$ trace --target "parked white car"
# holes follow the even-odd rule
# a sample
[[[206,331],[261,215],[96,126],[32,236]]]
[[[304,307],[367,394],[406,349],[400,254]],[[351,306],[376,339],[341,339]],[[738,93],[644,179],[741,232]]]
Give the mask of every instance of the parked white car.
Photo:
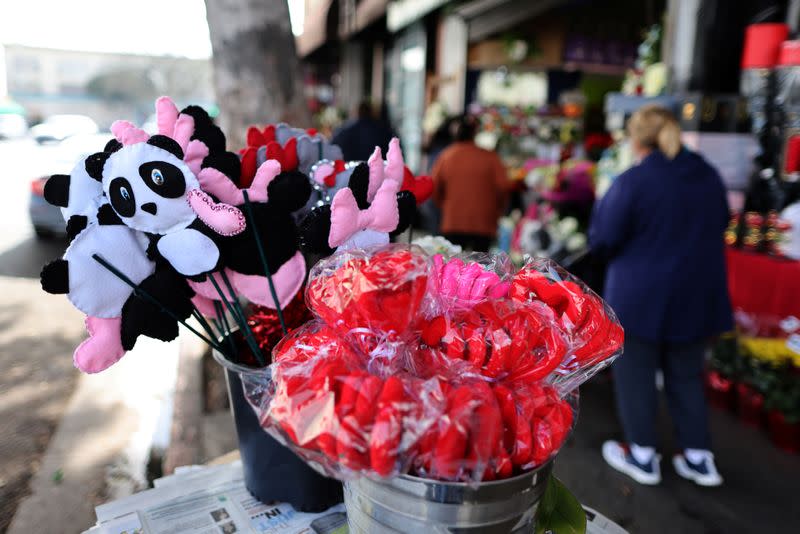
[[[85,134],[87,135],[99,133],[99,128],[95,121],[89,117],[81,115],[68,115],[54,115],[48,118],[43,122],[31,128],[31,133],[34,139],[39,143],[58,142],[62,141],[68,137],[79,134]]]
[[[93,134],[79,134],[70,137],[54,147],[40,147],[39,150],[44,151],[43,156],[46,160],[45,167],[49,173],[43,176],[33,178],[31,182],[31,192],[29,206],[29,213],[32,225],[37,236],[41,238],[65,235],[65,222],[59,208],[48,203],[43,197],[44,185],[52,174],[69,174],[79,159],[100,151],[112,137],[110,133],[97,133]]]
[[[11,139],[23,137],[28,133],[28,124],[24,116],[14,113],[0,113],[0,140],[5,139]]]

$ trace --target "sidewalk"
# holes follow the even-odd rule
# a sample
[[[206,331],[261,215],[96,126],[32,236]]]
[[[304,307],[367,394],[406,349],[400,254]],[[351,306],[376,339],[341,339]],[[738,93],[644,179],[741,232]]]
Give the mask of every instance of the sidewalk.
[[[556,474],[583,503],[597,510],[633,533],[678,533],[693,534],[773,532],[800,532],[800,456],[785,453],[773,447],[764,434],[741,423],[731,415],[711,410],[711,420],[717,466],[725,479],[725,485],[719,488],[701,488],[676,476],[671,464],[672,444],[669,421],[663,413],[661,419],[662,441],[667,447],[660,451],[663,457],[661,465],[663,481],[659,487],[642,486],[607,466],[600,455],[601,444],[607,439],[621,439],[621,430],[615,417],[612,383],[605,376],[597,376],[581,390],[580,411],[576,433],[559,456],[556,465]]]
[[[98,375],[81,375],[74,394],[67,404],[59,425],[40,463],[34,466],[36,472],[30,484],[30,495],[18,506],[7,534],[79,533],[95,524],[94,506],[146,488],[146,468],[154,441],[167,445],[169,409],[177,369],[178,342],[164,343],[142,337],[137,343],[136,348],[110,369]],[[71,365],[69,353],[51,356],[63,358]],[[81,326],[79,318],[74,324]]]
[[[38,280],[0,276],[0,371],[0,481],[0,533],[7,528],[16,507],[28,492],[30,479],[37,468],[75,387],[79,373],[73,368],[71,354],[73,348],[83,337],[83,323],[81,314],[74,309],[66,299],[45,294],[41,289]]]

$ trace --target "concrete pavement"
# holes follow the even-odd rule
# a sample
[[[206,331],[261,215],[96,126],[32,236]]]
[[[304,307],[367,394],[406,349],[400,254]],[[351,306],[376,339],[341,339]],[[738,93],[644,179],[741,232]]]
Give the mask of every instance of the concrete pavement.
[[[171,397],[177,365],[177,343],[169,344],[144,339],[113,369],[96,376],[81,376],[72,366],[72,351],[85,335],[83,316],[61,295],[48,295],[41,290],[38,277],[43,264],[61,255],[68,244],[60,240],[39,240],[33,234],[27,211],[31,179],[53,171],[47,169],[48,154],[54,147],[40,147],[30,140],[0,142],[0,174],[4,189],[0,222],[0,413],[0,532],[5,532],[14,517],[10,532],[27,534],[80,532],[95,523],[94,506],[116,495],[126,494],[145,485],[145,468],[152,443],[165,447],[168,440]]]
[[[147,488],[146,467],[154,440],[164,446],[169,430],[169,408],[172,403],[178,360],[178,341],[168,343],[142,338],[134,349],[112,368],[97,375],[81,375],[76,389],[30,485],[31,495],[20,504],[7,534],[62,533],[81,532],[95,523],[94,506]]]
[[[40,458],[65,409],[78,377],[72,365],[71,350],[83,337],[82,316],[65,299],[52,297],[43,293],[37,280],[0,277],[0,379],[0,532],[6,528],[21,497],[27,493],[30,477],[39,466]]]
[[[661,486],[651,487],[639,485],[624,475],[613,470],[604,463],[599,450],[604,440],[621,438],[621,430],[614,415],[613,386],[606,376],[598,376],[582,388],[578,424],[574,435],[557,459],[555,473],[583,503],[597,510],[633,533],[729,534],[763,532],[800,532],[800,508],[797,503],[800,486],[800,456],[785,453],[772,446],[765,434],[741,423],[731,415],[711,410],[711,423],[717,465],[726,483],[721,488],[701,488],[676,476],[669,457],[673,453],[670,424],[663,409],[660,422],[663,447],[661,468],[663,480]]]

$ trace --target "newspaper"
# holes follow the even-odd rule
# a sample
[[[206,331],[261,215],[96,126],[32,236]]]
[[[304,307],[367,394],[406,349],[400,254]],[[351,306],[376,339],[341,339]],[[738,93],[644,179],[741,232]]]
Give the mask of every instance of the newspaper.
[[[310,514],[297,512],[287,503],[265,505],[253,498],[245,488],[240,461],[220,466],[181,468],[174,474],[155,481],[154,488],[96,508],[97,524],[86,534],[231,534],[235,533],[282,534],[348,534],[344,505],[337,505],[322,513]]]
[[[245,488],[241,462],[237,462],[216,466],[187,466],[178,468],[174,474],[154,481],[154,488],[96,507],[97,525],[84,534],[239,534],[244,533],[277,534],[349,534],[344,505],[337,505],[322,513],[310,514],[297,512],[289,504],[283,503],[265,505],[253,498]],[[594,510],[584,506],[587,513],[587,534],[626,534],[625,530]]]

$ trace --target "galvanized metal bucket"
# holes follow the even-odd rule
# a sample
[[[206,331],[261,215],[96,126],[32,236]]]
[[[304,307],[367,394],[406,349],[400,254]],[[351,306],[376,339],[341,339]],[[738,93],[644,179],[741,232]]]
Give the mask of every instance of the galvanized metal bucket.
[[[462,483],[439,482],[406,475],[386,480],[376,480],[365,477],[344,484],[344,490],[350,534],[435,533],[451,533],[514,534],[532,531],[535,512],[546,487],[552,467],[552,461],[532,471],[506,480],[482,483],[475,487]]]

